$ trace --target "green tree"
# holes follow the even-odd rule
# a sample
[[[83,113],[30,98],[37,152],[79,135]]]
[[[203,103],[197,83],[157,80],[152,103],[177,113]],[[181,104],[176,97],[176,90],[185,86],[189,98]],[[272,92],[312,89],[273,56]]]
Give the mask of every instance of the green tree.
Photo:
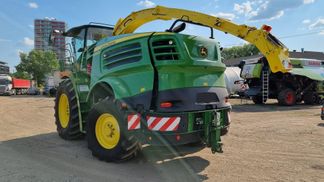
[[[26,79],[32,79],[31,75],[24,71],[25,72],[17,71],[11,74],[10,75],[15,78]]]
[[[20,57],[21,61],[16,67],[17,73],[18,71],[17,75],[26,76],[25,73],[27,73],[27,75],[31,75],[33,80],[35,80],[37,84],[41,84],[42,83],[44,79],[46,74],[51,73],[53,69],[54,70],[58,68],[58,61],[56,57],[56,54],[52,51],[47,51],[33,50],[28,53],[28,54],[24,53],[20,53]]]
[[[234,46],[230,48],[224,48],[222,52],[222,57],[226,60],[233,58],[244,57],[258,54],[260,52],[256,46],[251,44],[245,44],[242,46]]]

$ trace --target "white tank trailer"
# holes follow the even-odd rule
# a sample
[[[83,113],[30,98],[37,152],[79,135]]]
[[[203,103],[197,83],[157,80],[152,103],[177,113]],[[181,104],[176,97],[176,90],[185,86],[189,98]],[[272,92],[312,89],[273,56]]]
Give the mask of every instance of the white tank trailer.
[[[240,75],[241,69],[238,67],[227,67],[225,71],[225,75],[226,87],[228,92],[230,96],[243,96],[245,91],[248,89],[248,85],[243,82],[245,82],[243,78],[240,77]]]

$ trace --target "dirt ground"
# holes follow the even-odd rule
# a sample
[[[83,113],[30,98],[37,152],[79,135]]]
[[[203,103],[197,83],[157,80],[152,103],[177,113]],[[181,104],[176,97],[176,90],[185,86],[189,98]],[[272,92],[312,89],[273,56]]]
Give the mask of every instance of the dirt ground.
[[[256,106],[247,101],[233,100],[232,122],[229,134],[223,138],[223,154],[212,154],[210,150],[201,146],[186,146],[175,149],[158,147],[144,147],[142,154],[135,159],[124,163],[104,163],[91,156],[84,140],[74,141],[63,141],[56,133],[56,128],[54,124],[53,98],[25,96],[13,97],[0,97],[0,181],[29,181],[33,182],[42,181],[139,181],[232,181],[324,181],[324,123],[319,116],[320,107],[301,105],[290,107],[282,107],[272,103],[262,106]]]

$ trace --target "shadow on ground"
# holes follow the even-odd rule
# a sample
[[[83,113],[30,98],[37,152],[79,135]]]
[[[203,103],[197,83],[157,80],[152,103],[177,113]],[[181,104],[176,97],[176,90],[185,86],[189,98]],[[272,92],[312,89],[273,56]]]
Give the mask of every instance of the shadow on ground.
[[[320,127],[324,127],[324,123],[319,123],[318,126]]]
[[[32,181],[53,180],[61,181],[67,180],[72,181],[77,180],[86,181],[90,180],[99,181],[105,181],[109,179],[113,181],[141,181],[145,180],[150,181],[202,181],[208,179],[208,176],[199,174],[211,163],[199,156],[185,156],[202,150],[205,147],[201,145],[189,146],[183,146],[175,148],[169,147],[157,147],[145,146],[142,151],[135,159],[121,163],[108,163],[100,161],[93,157],[87,147],[86,141],[82,140],[72,141],[65,141],[58,137],[57,133],[50,133],[0,142],[0,159],[3,163],[0,167],[0,175],[4,170],[16,175],[16,180],[22,180],[32,174]],[[7,180],[6,175],[0,176],[0,181]],[[56,176],[60,176],[58,180]],[[8,179],[11,179],[10,175]]]
[[[232,105],[233,111],[236,112],[265,112],[284,111],[291,111],[296,110],[296,111],[300,110],[311,109],[318,107],[320,107],[315,105],[310,105],[300,104],[292,106],[281,106],[276,103],[269,103],[261,105],[255,104],[244,104]]]

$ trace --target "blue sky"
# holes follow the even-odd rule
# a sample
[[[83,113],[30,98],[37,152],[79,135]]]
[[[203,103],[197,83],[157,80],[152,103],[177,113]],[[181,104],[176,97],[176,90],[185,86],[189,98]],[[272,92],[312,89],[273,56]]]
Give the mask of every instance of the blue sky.
[[[20,62],[18,54],[20,51],[27,52],[33,48],[33,41],[34,37],[33,28],[33,20],[37,18],[53,17],[66,22],[69,28],[91,22],[99,22],[115,24],[119,18],[127,16],[130,12],[159,5],[177,8],[187,9],[227,18],[239,24],[246,24],[250,26],[255,26],[259,28],[263,24],[267,24],[272,26],[272,33],[276,36],[291,50],[299,50],[302,48],[309,51],[319,51],[324,52],[324,14],[323,10],[324,4],[324,0],[198,0],[121,0],[117,1],[97,0],[58,0],[54,1],[50,0],[34,0],[30,1],[22,0],[1,0],[0,13],[0,60],[8,62],[12,68]],[[229,47],[237,45],[242,45],[244,41],[220,32],[216,32],[216,39],[220,42],[223,47]],[[169,27],[172,22],[162,22],[158,21],[145,25],[137,31],[163,31]],[[199,35],[208,35],[208,30],[197,27],[190,27],[184,32]]]

